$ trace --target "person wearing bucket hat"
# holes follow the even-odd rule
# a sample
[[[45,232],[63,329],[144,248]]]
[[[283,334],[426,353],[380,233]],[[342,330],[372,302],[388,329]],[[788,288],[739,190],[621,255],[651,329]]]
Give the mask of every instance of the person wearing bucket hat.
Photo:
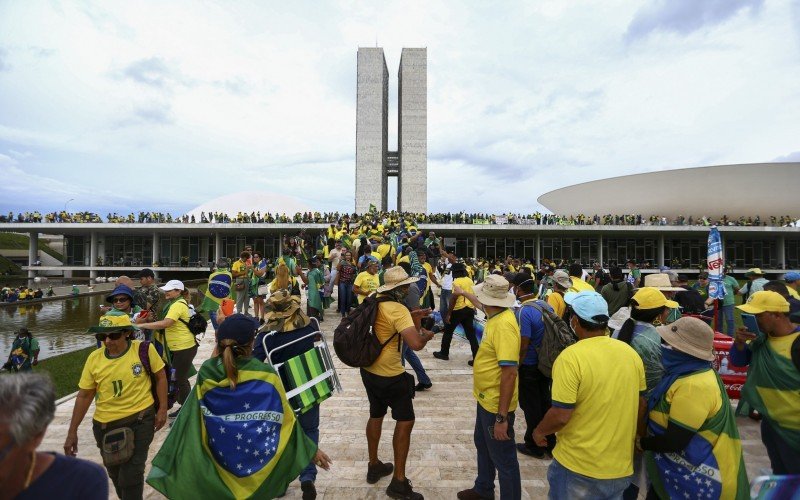
[[[656,386],[663,376],[663,368],[661,364],[661,339],[654,326],[665,324],[671,310],[678,307],[677,303],[668,299],[660,290],[652,287],[644,287],[637,290],[630,301],[630,316],[619,329],[614,332],[613,337],[630,345],[640,356],[644,364],[647,384],[646,396]]]
[[[128,286],[118,284],[110,294],[106,297],[106,301],[112,305],[104,310],[109,314],[125,314],[129,316],[134,323],[143,309],[134,303],[134,291]],[[134,335],[137,340],[145,340],[145,336],[138,327],[135,327],[136,331]]]
[[[316,319],[311,319],[301,310],[299,301],[296,296],[291,295],[290,291],[284,289],[271,294],[269,298],[268,310],[265,317],[266,322],[255,338],[252,356],[261,361],[266,361],[267,353],[277,349],[271,357],[271,364],[283,363],[314,348],[315,336],[309,335],[320,330]],[[317,445],[319,441],[320,413],[320,404],[315,404],[296,417],[305,434]],[[315,498],[316,490],[314,484],[318,472],[313,460],[301,472],[299,478],[304,498]],[[285,372],[280,372],[285,388],[290,386]]]
[[[546,295],[546,302],[552,307],[554,311],[559,317],[564,318],[567,308],[563,298],[565,293],[572,287],[572,280],[567,272],[562,270],[555,270],[548,279],[552,282],[552,292]],[[540,287],[540,293],[539,297],[542,297],[541,292],[543,287]]]
[[[161,289],[166,300],[161,314],[162,320],[151,322],[138,322],[138,327],[153,330],[163,330],[163,333],[157,332],[154,336],[164,347],[166,359],[171,360],[171,364],[175,371],[175,385],[177,389],[177,402],[182,405],[190,393],[191,387],[188,380],[194,373],[193,361],[198,349],[197,341],[189,329],[190,311],[187,301],[182,296],[186,286],[179,280],[169,280]],[[175,410],[170,416],[177,416],[179,410]]]
[[[404,344],[416,351],[422,349],[435,334],[421,327],[421,319],[430,313],[430,309],[409,310],[404,303],[409,287],[418,281],[418,277],[410,277],[402,267],[396,266],[387,270],[384,276],[384,284],[377,289],[377,307],[373,331],[379,342],[384,346],[375,362],[371,366],[360,368],[360,375],[368,397],[370,417],[366,427],[369,457],[367,472],[367,482],[371,484],[394,472],[393,477],[386,491],[388,495],[397,498],[423,498],[420,494],[414,492],[406,476],[406,464],[415,417],[412,400],[414,396],[414,377],[406,372],[401,361]],[[378,450],[384,418],[388,408],[392,408],[392,417],[396,422],[392,443],[394,452],[395,464],[381,462],[378,458]]]
[[[501,498],[521,498],[520,471],[513,431],[518,397],[517,373],[520,355],[520,329],[511,307],[516,303],[516,297],[509,290],[510,284],[503,276],[490,274],[481,285],[476,286],[474,295],[457,285],[453,287],[453,295],[457,297],[464,296],[485,313],[487,317],[483,337],[474,360],[473,373],[473,394],[477,402],[474,439],[477,452],[478,472],[472,488],[458,493],[458,499],[494,498],[494,475],[499,477]]]
[[[747,303],[736,307],[743,312],[755,315],[760,332],[751,332],[743,327],[737,329],[730,352],[730,361],[735,366],[749,366],[747,378],[741,393],[741,399],[762,415],[761,426],[761,438],[767,450],[774,474],[800,474],[800,432],[797,425],[797,417],[800,413],[800,326],[792,322],[789,302],[776,291],[760,291],[753,294]]]
[[[98,448],[104,450],[105,436],[122,427],[131,429],[134,436],[125,438],[127,445],[133,447],[132,456],[125,462],[115,465],[105,465],[119,498],[142,498],[144,483],[144,472],[149,448],[155,432],[165,425],[167,418],[167,377],[164,369],[165,364],[152,343],[144,351],[141,341],[130,339],[134,329],[129,316],[105,314],[96,325],[86,331],[93,334],[104,345],[90,354],[84,365],[78,385],[79,389],[64,445],[65,455],[76,456],[78,449],[78,428],[91,404],[95,403],[92,428]],[[150,373],[155,377],[158,408],[156,412]],[[142,356],[148,356],[150,375],[142,362]]]
[[[743,295],[745,301],[750,296],[759,291],[762,291],[764,286],[768,281],[764,276],[763,271],[759,268],[751,268],[746,271],[745,276],[748,280],[748,282],[738,290],[737,294]]]
[[[635,351],[625,344],[607,337],[608,307],[601,295],[593,291],[565,294],[565,300],[571,309],[570,324],[579,341],[565,348],[556,358],[553,368],[552,406],[534,432],[534,440],[540,446],[546,445],[546,435],[557,433],[558,438],[548,472],[550,498],[621,498],[633,476],[633,446],[638,422],[643,414],[645,406],[644,399],[639,396],[646,386],[642,361]]]
[[[648,435],[636,441],[637,449],[645,451],[645,460],[651,485],[648,497],[669,498],[675,497],[698,498],[709,493],[715,498],[740,498],[748,496],[749,486],[735,416],[723,384],[711,365],[714,358],[714,330],[702,320],[692,317],[684,317],[669,325],[663,325],[655,328],[666,345],[662,346],[662,359],[665,370],[664,376],[652,392],[648,401]],[[690,474],[710,466],[720,472],[710,481],[674,480]]]

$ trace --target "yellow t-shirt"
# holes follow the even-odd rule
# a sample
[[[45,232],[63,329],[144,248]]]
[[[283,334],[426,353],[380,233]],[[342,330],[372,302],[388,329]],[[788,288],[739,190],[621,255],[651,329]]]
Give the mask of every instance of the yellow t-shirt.
[[[142,341],[132,341],[125,352],[117,358],[108,358],[105,348],[97,349],[90,354],[84,366],[79,383],[79,389],[96,390],[94,419],[102,423],[106,423],[122,419],[150,407],[154,402],[151,392],[151,383],[150,376],[141,363],[139,356],[139,347]],[[164,368],[164,363],[151,343],[148,350],[148,355],[152,371],[156,372]]]
[[[457,286],[463,290],[464,292],[473,293],[473,283],[471,279],[467,277],[461,277],[454,280],[453,285],[454,287]],[[458,310],[467,307],[474,309],[474,306],[471,301],[464,296],[462,295],[455,298],[453,310]]]
[[[397,261],[397,265],[398,264],[402,262],[405,262],[410,264],[410,257],[407,255],[403,255],[405,256],[401,256]]]
[[[354,286],[358,286],[362,291],[367,290],[371,293],[375,291],[379,286],[379,278],[377,274],[371,274],[367,271],[363,271],[359,273],[354,281]],[[365,295],[358,294],[357,299],[359,304],[363,302]]]
[[[378,246],[376,251],[379,253],[380,257],[380,261],[382,261],[388,254],[389,256],[392,248],[391,245],[387,243],[384,243]]]
[[[557,434],[557,444],[553,452],[554,458],[570,471],[597,479],[610,479],[626,477],[633,473],[633,455],[640,393],[646,389],[645,373],[641,358],[628,344],[605,336],[583,339],[562,351],[556,359],[553,369],[552,404],[557,407],[574,409],[568,424]]]
[[[231,268],[232,273],[235,272],[244,272],[246,268],[246,263],[238,259],[232,263]],[[244,276],[239,276],[239,277],[235,279],[240,279]]]
[[[410,327],[414,327],[414,323],[408,308],[397,302],[390,301],[379,303],[374,326],[374,332],[381,343],[385,343],[395,332],[400,332]],[[402,357],[402,345],[398,350],[398,342],[403,342],[399,334],[384,346],[378,359],[370,366],[364,369],[376,375],[387,377],[397,376],[405,371],[401,361]]]
[[[473,372],[473,395],[481,406],[490,413],[498,413],[500,392],[501,366],[518,366],[520,346],[520,330],[514,314],[509,308],[489,318],[486,323],[482,340],[474,361]],[[514,390],[508,411],[513,411],[517,408],[518,394],[518,383],[516,380]]]
[[[586,291],[586,290],[591,291],[595,290],[593,286],[584,280],[580,278],[576,277],[571,277],[572,283],[572,287],[569,288],[569,291],[577,292]]]
[[[190,331],[187,325],[180,321],[181,319],[188,323],[190,318],[188,305],[185,300],[179,299],[171,305],[165,317],[173,320],[174,322],[171,326],[165,329],[167,346],[171,352],[193,348],[196,344],[194,335]]]
[[[779,355],[791,361],[791,348],[793,343],[798,336],[800,336],[800,332],[796,332],[782,337],[776,337],[768,336],[768,341],[773,350]]]
[[[552,307],[556,315],[563,318],[564,314],[566,311],[566,304],[561,293],[553,292],[548,295],[546,300],[548,304]]]
[[[787,285],[787,289],[790,295],[794,298],[800,300],[800,293],[792,287]]]

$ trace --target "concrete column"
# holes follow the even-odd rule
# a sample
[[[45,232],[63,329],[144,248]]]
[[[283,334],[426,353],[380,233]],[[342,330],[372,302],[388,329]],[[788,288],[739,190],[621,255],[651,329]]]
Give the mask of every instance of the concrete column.
[[[602,234],[598,234],[598,253],[597,257],[601,265],[602,268],[603,266],[603,238]]]
[[[29,243],[28,264],[29,268],[28,273],[28,278],[31,279],[35,278],[37,273],[34,266],[37,260],[38,254],[38,232],[31,232],[29,235]]]
[[[659,235],[657,250],[658,267],[664,266],[665,250],[665,239],[663,235]]]
[[[224,258],[223,251],[222,236],[220,232],[215,232],[214,237],[215,237],[214,256],[214,260],[215,266],[219,259]]]
[[[478,245],[477,241],[478,237],[477,233],[473,233],[473,259],[477,260],[478,256]]]
[[[536,269],[538,270],[540,268],[542,259],[541,256],[541,234],[537,233],[536,237],[535,250]]]
[[[160,258],[160,233],[154,232],[152,236],[152,267],[156,266],[157,263]]]
[[[92,231],[90,239],[90,249],[89,253],[90,257],[90,282],[96,280],[98,273],[97,269],[98,245],[98,233]]]
[[[777,243],[777,264],[780,269],[786,269],[786,244],[784,236],[779,236]]]

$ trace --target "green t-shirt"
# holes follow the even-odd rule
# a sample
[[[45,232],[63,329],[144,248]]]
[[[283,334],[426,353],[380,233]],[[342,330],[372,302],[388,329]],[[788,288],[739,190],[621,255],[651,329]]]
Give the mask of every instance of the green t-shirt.
[[[321,311],[323,308],[322,300],[318,291],[322,288],[324,280],[322,272],[319,268],[313,268],[307,273],[308,285],[308,293],[307,300],[308,306]]]
[[[726,275],[723,280],[723,284],[725,291],[725,295],[723,301],[723,306],[734,305],[735,301],[735,292],[734,287],[738,289],[739,285],[738,281],[734,278],[728,275]]]

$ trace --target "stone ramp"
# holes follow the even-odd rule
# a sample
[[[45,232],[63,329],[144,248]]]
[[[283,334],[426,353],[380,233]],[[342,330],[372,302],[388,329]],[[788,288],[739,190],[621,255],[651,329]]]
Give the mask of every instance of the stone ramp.
[[[431,354],[439,348],[440,340],[438,334],[419,355],[433,383],[432,389],[417,394],[414,403],[416,419],[407,466],[407,474],[415,489],[430,499],[453,499],[458,491],[472,486],[476,472],[476,454],[472,439],[476,403],[471,392],[472,387],[469,345],[464,341],[455,341],[452,346],[449,361],[436,360]],[[358,499],[387,498],[385,494],[390,478],[386,477],[373,486],[365,481],[368,458],[365,430],[369,407],[358,370],[344,365],[334,359],[344,390],[322,403],[320,425],[320,447],[334,460],[330,471],[319,471],[316,483],[319,499]],[[770,467],[766,452],[761,442],[759,424],[747,418],[737,420],[742,437],[748,474],[751,479],[760,474],[761,469]],[[546,472],[550,462],[520,455],[523,498],[546,498],[548,490]],[[75,399],[69,399],[58,405],[55,419],[48,429],[40,450],[63,452],[63,445]],[[102,464],[91,430],[91,419],[94,409],[90,409],[79,430],[79,457]],[[382,461],[393,461],[391,442],[394,422],[387,414],[378,454]],[[202,341],[194,362],[198,368],[210,355],[213,349],[213,331],[210,326]],[[329,309],[321,326],[330,344],[333,330],[338,323],[338,315]],[[166,438],[168,429],[156,433],[149,455],[151,460]],[[302,498],[299,483],[296,479],[289,487],[285,498]],[[524,432],[524,419],[519,411],[515,430],[518,443]],[[145,498],[164,498],[147,484],[145,488]],[[495,493],[499,499],[499,486]]]

